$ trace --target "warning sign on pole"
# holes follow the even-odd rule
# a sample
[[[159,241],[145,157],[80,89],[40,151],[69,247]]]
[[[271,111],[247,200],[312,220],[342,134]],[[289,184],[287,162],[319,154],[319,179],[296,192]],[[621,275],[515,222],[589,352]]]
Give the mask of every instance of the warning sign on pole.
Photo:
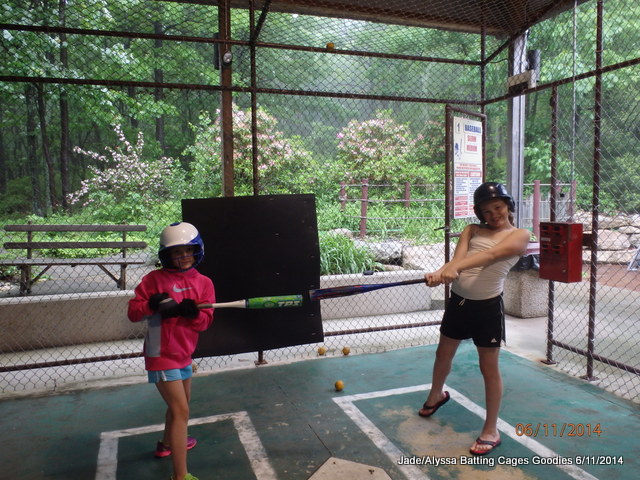
[[[453,210],[454,218],[466,218],[475,215],[473,211],[473,194],[476,188],[482,183],[483,175],[482,141],[483,137],[482,122],[460,117],[453,117]]]

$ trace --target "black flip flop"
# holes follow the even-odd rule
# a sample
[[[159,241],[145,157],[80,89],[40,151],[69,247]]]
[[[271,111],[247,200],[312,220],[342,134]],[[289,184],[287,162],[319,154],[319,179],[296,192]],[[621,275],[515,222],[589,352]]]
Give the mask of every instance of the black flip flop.
[[[432,406],[427,405],[426,402],[423,404],[422,409],[425,410],[429,409],[433,411],[432,412],[427,414],[422,414],[419,410],[418,414],[422,417],[429,417],[436,413],[436,411],[450,399],[450,395],[448,391],[444,391],[445,397],[440,401],[436,404]]]
[[[494,441],[484,440],[478,437],[475,442],[479,445],[487,445],[492,447],[488,449],[476,450],[470,449],[470,453],[474,455],[479,456],[485,455],[489,453],[499,446],[501,445],[501,440]]]

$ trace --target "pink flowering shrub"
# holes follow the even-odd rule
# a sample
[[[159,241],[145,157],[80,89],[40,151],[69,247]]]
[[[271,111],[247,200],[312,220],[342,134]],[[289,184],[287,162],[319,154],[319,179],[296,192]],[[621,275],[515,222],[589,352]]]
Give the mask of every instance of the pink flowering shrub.
[[[258,148],[257,167],[260,189],[260,193],[297,193],[306,184],[311,155],[303,146],[300,137],[287,137],[277,129],[277,120],[260,107],[257,111],[257,142]],[[189,183],[197,192],[211,196],[220,194],[222,174],[220,111],[216,110],[216,118],[212,120],[207,112],[201,113],[198,125],[192,125],[195,135],[195,142],[183,152],[194,156],[190,166]],[[237,194],[252,194],[253,176],[251,118],[251,110],[241,110],[234,105],[233,115],[234,171],[234,182]]]
[[[343,178],[349,181],[359,181],[364,178],[377,182],[400,183],[405,181],[422,182],[431,181],[434,173],[430,166],[441,162],[445,159],[435,159],[430,155],[438,151],[427,147],[429,143],[424,136],[413,134],[407,125],[397,123],[387,109],[376,112],[374,118],[364,121],[353,120],[338,133],[338,161],[342,164]]]

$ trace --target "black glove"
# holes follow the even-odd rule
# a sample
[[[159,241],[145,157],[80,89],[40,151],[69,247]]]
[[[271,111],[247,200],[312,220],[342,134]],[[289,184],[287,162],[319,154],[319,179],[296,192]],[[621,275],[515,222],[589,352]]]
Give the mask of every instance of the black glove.
[[[195,301],[191,299],[183,299],[178,306],[179,310],[179,315],[189,319],[194,319],[198,317],[200,310],[197,305]]]
[[[161,314],[161,318],[168,318],[182,315],[180,305],[175,300],[171,299],[168,293],[162,292],[163,293],[158,293],[151,296],[148,302],[150,309]]]
[[[163,293],[158,293],[154,294],[149,298],[148,303],[149,308],[154,312],[158,310],[162,301],[169,298],[169,294],[165,292],[161,292]]]
[[[149,300],[149,307],[155,312],[160,313],[162,319],[181,316],[190,319],[195,319],[199,314],[199,309],[195,301],[191,299],[184,299],[178,304],[175,300],[171,299],[167,293],[159,293],[151,296]]]

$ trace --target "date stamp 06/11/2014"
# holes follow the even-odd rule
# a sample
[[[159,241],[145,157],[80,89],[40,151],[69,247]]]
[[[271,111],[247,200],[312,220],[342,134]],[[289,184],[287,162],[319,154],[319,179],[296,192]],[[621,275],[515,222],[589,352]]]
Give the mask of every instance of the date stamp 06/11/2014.
[[[603,429],[600,423],[593,424],[589,423],[566,423],[526,423],[528,424],[519,423],[515,425],[515,432],[517,436],[534,437],[599,437],[603,434]]]

